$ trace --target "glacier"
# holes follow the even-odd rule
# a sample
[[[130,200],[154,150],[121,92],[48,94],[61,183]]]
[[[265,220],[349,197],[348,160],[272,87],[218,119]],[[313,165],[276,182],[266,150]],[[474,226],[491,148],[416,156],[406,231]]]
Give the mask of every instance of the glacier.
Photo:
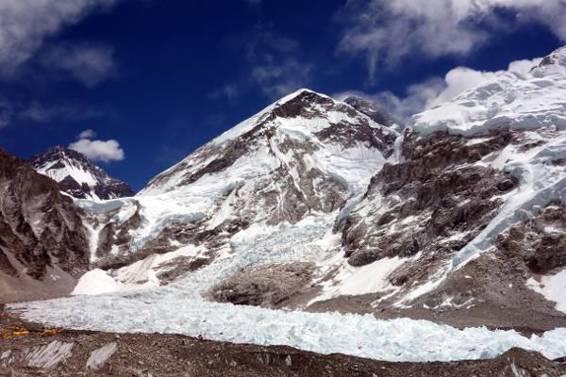
[[[263,345],[285,345],[323,354],[339,353],[380,360],[413,362],[469,360],[495,357],[514,347],[537,351],[551,359],[566,356],[566,329],[557,329],[528,338],[514,331],[492,330],[485,328],[467,328],[463,330],[427,321],[406,319],[380,320],[371,315],[356,315],[352,314],[292,312],[216,303],[190,297],[191,292],[177,287],[166,287],[147,291],[118,295],[84,296],[9,306],[11,310],[26,309],[20,312],[24,318],[71,329],[107,331],[122,333],[151,333],[180,334],[212,340]]]

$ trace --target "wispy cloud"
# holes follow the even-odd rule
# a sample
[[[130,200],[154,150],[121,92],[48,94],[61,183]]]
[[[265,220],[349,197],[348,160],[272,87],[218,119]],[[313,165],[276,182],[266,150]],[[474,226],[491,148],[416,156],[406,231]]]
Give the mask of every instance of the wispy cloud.
[[[118,141],[113,139],[107,140],[90,140],[97,135],[93,130],[89,129],[79,133],[79,140],[76,141],[69,144],[69,149],[71,149],[81,153],[91,160],[94,161],[110,162],[115,161],[120,161],[125,158],[125,154]]]
[[[290,93],[299,88],[307,86],[311,80],[312,66],[301,62],[293,58],[288,58],[276,63],[272,62],[260,63],[253,68],[251,74],[252,77],[266,95],[271,98],[275,99]]]
[[[345,27],[337,51],[357,54],[362,53],[366,56],[370,81],[374,79],[378,67],[393,68],[404,59],[411,57],[426,58],[435,58],[444,56],[465,55],[489,42],[491,33],[507,33],[516,26],[528,22],[537,22],[545,25],[562,40],[566,40],[566,1],[559,0],[430,0],[425,3],[412,0],[350,0],[339,13],[338,17]],[[512,14],[512,18],[500,16],[502,10]]]
[[[246,4],[253,7],[258,6],[262,4],[262,0],[243,0]]]
[[[51,0],[1,0],[0,5],[0,72],[9,73],[32,57],[42,46],[47,38],[55,34],[67,25],[74,24],[93,11],[106,8],[111,6],[118,0],[75,0],[71,1]]]
[[[82,83],[88,87],[92,87],[107,79],[114,73],[115,69],[114,52],[112,47],[103,45],[81,44],[74,45],[66,44],[51,47],[46,51],[42,58],[43,65],[49,68],[59,70]]]
[[[294,90],[308,85],[311,81],[313,68],[311,64],[302,60],[301,47],[298,42],[277,33],[270,27],[263,25],[258,25],[254,31],[254,37],[250,40],[246,46],[246,56],[251,67],[251,77],[254,81],[261,89],[265,95],[272,99],[280,97]]]
[[[91,139],[95,137],[96,137],[96,133],[94,130],[90,129],[87,129],[83,131],[78,135],[78,139]]]
[[[209,93],[209,97],[215,99],[223,98],[227,98],[228,100],[232,100],[236,98],[240,93],[241,92],[241,88],[237,86],[238,85],[231,83],[233,84],[227,84],[221,87],[216,89]]]
[[[110,115],[108,109],[98,109],[75,103],[48,103],[36,100],[28,102],[23,102],[5,98],[0,100],[0,128],[17,124],[40,124],[58,121],[74,121],[102,117]]]

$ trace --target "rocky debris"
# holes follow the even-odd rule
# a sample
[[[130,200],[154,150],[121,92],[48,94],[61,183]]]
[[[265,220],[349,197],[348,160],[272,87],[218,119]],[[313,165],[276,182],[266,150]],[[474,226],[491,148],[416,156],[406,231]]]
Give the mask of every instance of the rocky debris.
[[[314,265],[310,263],[290,263],[288,264],[277,264],[254,266],[243,270],[211,288],[210,295],[214,300],[221,302],[229,302],[238,305],[249,305],[267,307],[278,307],[295,295],[301,293],[310,282],[314,271]]]
[[[566,327],[566,314],[556,310],[551,302],[527,287],[526,283],[531,274],[528,267],[519,255],[512,257],[495,248],[470,262],[460,269],[455,271],[436,289],[412,302],[412,307],[421,309],[411,310],[414,318],[432,319],[460,327],[471,326],[488,326],[494,328],[514,329],[527,333],[539,333],[559,327]],[[399,311],[397,315],[403,315],[403,311]]]
[[[163,263],[158,266],[159,272],[157,276],[159,280],[162,284],[167,284],[176,280],[180,277],[186,274],[197,270],[211,263],[213,258],[195,257],[177,257],[166,263]]]
[[[101,168],[94,164],[79,152],[65,148],[61,146],[57,146],[40,155],[35,156],[30,160],[30,164],[35,168],[38,173],[45,175],[57,181],[61,190],[76,198],[81,199],[95,198],[96,199],[110,199],[133,196],[135,194],[127,184],[111,177]]]
[[[28,336],[2,343],[2,351],[0,357],[0,376],[43,376],[71,377],[86,376],[171,376],[196,375],[206,377],[238,377],[245,376],[254,377],[313,376],[394,377],[409,376],[422,377],[475,376],[498,377],[505,376],[514,377],[518,375],[558,377],[566,373],[566,364],[548,360],[539,354],[518,349],[512,349],[495,359],[444,363],[440,362],[425,363],[383,362],[342,355],[323,355],[301,351],[288,347],[276,346],[268,347],[217,342],[175,335],[147,334],[117,334],[67,330],[45,338],[33,332]],[[30,349],[44,348],[51,344],[75,344],[62,361],[47,367],[31,367],[20,355],[28,354]],[[89,360],[102,349],[114,350],[111,355],[105,351],[106,361],[95,370],[88,368]],[[10,354],[10,361],[2,355]]]
[[[566,208],[563,203],[557,201],[551,203],[544,209],[540,215],[523,223],[517,224],[509,229],[509,231],[501,235],[497,240],[497,248],[509,258],[519,257],[523,260],[530,271],[537,274],[545,274],[551,272],[556,269],[566,267]]]
[[[0,232],[0,301],[8,302],[12,300],[52,297],[56,292],[49,292],[49,284],[58,285],[59,294],[72,288],[72,280],[88,269],[88,246],[86,230],[82,224],[81,211],[73,205],[73,201],[60,193],[58,186],[53,180],[37,173],[26,163],[0,150]]]

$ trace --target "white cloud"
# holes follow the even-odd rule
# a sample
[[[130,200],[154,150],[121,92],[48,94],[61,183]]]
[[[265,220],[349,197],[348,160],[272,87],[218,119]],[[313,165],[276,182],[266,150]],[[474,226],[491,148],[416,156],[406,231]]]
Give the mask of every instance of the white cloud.
[[[83,154],[92,161],[100,161],[107,162],[124,160],[125,154],[118,141],[112,139],[105,141],[99,140],[81,139],[70,144],[68,148]]]
[[[114,52],[112,48],[104,45],[61,45],[50,48],[44,55],[42,60],[44,65],[64,71],[88,87],[92,87],[108,78],[114,71],[115,65],[113,56]]]
[[[452,55],[465,55],[488,42],[491,33],[509,33],[515,26],[534,21],[545,25],[562,40],[566,40],[566,1],[562,0],[428,0],[424,2],[412,0],[371,0],[370,2],[362,0],[350,0],[339,15],[345,27],[338,49],[344,52],[365,54],[368,64],[370,80],[375,78],[377,68],[381,66],[392,68],[406,57],[433,58]],[[512,19],[501,17],[497,10],[505,10],[513,15]]]
[[[97,9],[108,7],[114,4],[118,0],[0,0],[0,71],[9,72],[29,59],[43,44],[45,39],[53,35],[66,26],[77,22],[91,12]]]
[[[444,103],[454,98],[465,91],[494,78],[503,71],[492,72],[488,71],[480,71],[465,67],[457,67],[452,69],[442,78],[438,77],[432,78],[420,83],[409,86],[404,95],[400,96],[388,91],[384,91],[372,94],[353,91],[337,94],[336,98],[342,98],[347,94],[360,96],[366,98],[379,104],[385,109],[400,119],[407,121],[411,116],[424,110]],[[541,61],[541,57],[530,60],[522,60],[511,62],[508,67],[507,71],[523,76],[528,75],[531,69]]]
[[[95,137],[96,137],[96,133],[94,130],[90,129],[87,129],[83,131],[78,135],[78,139],[91,139]]]

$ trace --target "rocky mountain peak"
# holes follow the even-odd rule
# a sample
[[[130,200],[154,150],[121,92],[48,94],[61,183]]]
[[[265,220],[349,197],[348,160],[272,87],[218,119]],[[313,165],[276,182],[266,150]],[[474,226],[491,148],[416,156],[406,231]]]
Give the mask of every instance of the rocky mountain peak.
[[[58,182],[61,190],[78,199],[111,199],[121,197],[131,196],[135,194],[126,183],[111,177],[101,168],[93,163],[81,153],[58,145],[50,149],[44,153],[33,157],[30,162],[37,172],[47,176]]]
[[[303,88],[275,102],[271,111],[274,115],[285,118],[291,118],[299,116],[304,116],[308,117],[313,115],[311,110],[316,109],[321,111],[334,104],[334,100],[327,96],[308,89]]]
[[[564,46],[554,51],[550,54],[543,58],[541,62],[539,63],[538,67],[541,67],[555,65],[566,67],[566,46]]]
[[[349,96],[342,101],[346,103],[354,108],[358,111],[366,115],[371,118],[374,122],[399,130],[403,128],[399,121],[391,114],[380,105],[374,102],[364,98],[357,96]]]

